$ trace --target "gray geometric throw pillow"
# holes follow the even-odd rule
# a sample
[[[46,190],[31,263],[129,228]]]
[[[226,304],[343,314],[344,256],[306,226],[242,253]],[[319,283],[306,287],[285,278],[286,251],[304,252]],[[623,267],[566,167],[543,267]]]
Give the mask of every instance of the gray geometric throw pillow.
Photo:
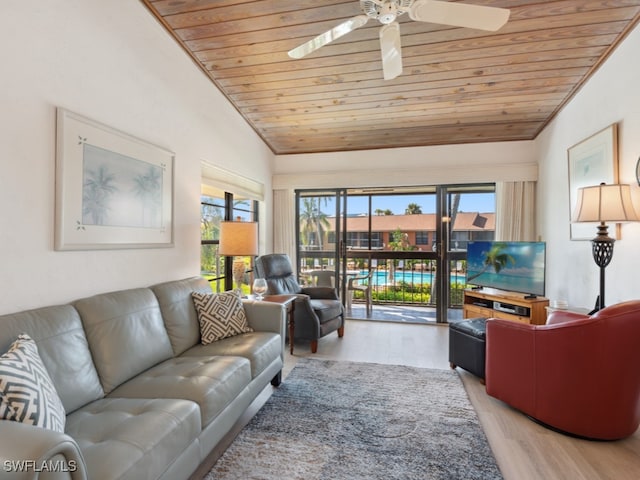
[[[249,327],[248,323],[239,292],[235,290],[215,294],[192,292],[192,297],[198,314],[201,336],[201,343],[204,345],[212,343],[212,342],[243,333],[253,332],[253,329]]]
[[[0,419],[16,421],[41,427],[64,433],[66,418],[64,408],[51,379],[39,355],[36,343],[26,334],[21,334],[4,355],[0,356]]]

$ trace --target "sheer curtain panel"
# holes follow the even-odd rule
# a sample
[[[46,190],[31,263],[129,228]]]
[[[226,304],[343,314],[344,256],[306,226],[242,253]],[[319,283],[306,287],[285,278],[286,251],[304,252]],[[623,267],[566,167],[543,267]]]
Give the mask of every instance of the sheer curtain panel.
[[[273,195],[273,203],[274,207],[273,214],[273,237],[274,253],[284,253],[288,254],[293,265],[296,265],[295,224],[295,195],[293,190],[285,189],[283,190],[274,190]]]
[[[536,183],[532,181],[518,181],[514,182],[496,182],[496,226],[495,239],[503,241],[536,241],[536,235],[535,228],[536,223],[535,214],[535,193]]]

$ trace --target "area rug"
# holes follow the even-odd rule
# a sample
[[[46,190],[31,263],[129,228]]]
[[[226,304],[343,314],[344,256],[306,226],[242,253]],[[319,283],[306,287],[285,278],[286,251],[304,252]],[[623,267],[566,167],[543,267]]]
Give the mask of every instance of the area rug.
[[[486,480],[502,478],[484,433],[458,374],[454,371],[374,364],[300,359],[290,374],[233,442],[206,476],[206,480],[252,479],[271,480],[360,480],[382,479],[415,480],[471,479]]]

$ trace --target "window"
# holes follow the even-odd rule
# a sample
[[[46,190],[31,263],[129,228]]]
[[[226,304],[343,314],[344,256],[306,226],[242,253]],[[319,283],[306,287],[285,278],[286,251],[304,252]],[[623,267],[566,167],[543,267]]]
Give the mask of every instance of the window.
[[[371,232],[371,248],[374,249],[380,249],[384,247],[383,238],[383,233],[374,231],[375,232]]]
[[[369,249],[369,237],[367,232],[347,232],[347,246],[351,248],[365,249]],[[371,232],[371,248],[382,248],[383,243],[382,240],[382,232]],[[335,238],[335,232],[331,232],[334,238]]]
[[[429,245],[429,232],[427,231],[416,231],[415,236],[416,234],[416,245]]]
[[[220,222],[225,219],[226,203],[223,192],[221,196],[201,195],[201,274],[218,287],[213,290],[218,291],[224,290],[224,259],[218,256],[219,232]]]
[[[225,257],[221,257],[218,253],[220,222],[226,220],[258,221],[258,202],[241,196],[235,196],[231,193],[209,187],[206,187],[201,196],[201,274],[210,281],[213,291],[219,292],[231,289],[233,284],[231,269],[226,267]]]

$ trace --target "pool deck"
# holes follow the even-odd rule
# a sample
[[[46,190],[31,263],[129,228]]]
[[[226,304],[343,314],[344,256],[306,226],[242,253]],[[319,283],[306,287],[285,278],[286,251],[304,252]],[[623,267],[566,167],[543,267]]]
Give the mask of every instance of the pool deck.
[[[367,317],[365,303],[352,303],[352,311],[346,313],[346,318],[362,320],[380,321],[384,321],[400,323],[427,324],[436,324],[436,308],[428,307],[397,305],[373,305],[371,317]],[[447,316],[449,320],[455,320],[462,319],[462,309],[449,309]]]

